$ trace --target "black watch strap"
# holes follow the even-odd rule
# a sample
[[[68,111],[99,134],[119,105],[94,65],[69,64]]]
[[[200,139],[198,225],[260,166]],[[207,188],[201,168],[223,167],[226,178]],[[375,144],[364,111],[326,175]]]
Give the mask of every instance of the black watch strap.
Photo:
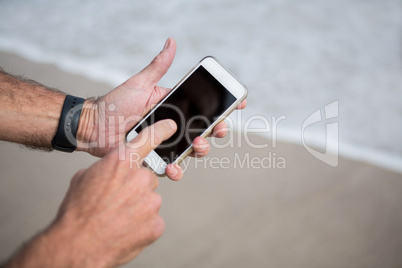
[[[76,137],[81,112],[85,99],[69,95],[67,95],[64,102],[57,131],[56,134],[52,140],[52,145],[54,149],[65,152],[73,152],[77,148],[77,144]]]

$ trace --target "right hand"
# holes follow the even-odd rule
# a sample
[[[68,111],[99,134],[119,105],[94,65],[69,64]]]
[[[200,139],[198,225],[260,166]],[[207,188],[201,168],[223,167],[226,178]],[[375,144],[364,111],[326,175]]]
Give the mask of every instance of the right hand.
[[[161,203],[161,196],[154,192],[158,184],[158,179],[151,171],[141,166],[141,161],[157,146],[172,135],[177,130],[173,120],[162,120],[143,130],[130,144],[132,148],[125,147],[125,160],[119,160],[119,150],[115,150],[87,169],[79,171],[73,178],[66,196],[59,210],[57,218],[48,233],[58,238],[55,241],[61,245],[61,249],[72,258],[70,267],[112,267],[122,265],[135,257],[148,245],[160,237],[164,229],[164,222],[158,213]],[[131,154],[136,154],[136,162],[130,164],[130,158]],[[141,146],[134,146],[140,142]]]

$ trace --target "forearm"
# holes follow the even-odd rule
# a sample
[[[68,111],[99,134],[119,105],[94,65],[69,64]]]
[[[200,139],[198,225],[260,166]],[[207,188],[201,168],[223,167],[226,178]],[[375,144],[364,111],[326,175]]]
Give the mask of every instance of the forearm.
[[[22,247],[19,251],[6,262],[1,268],[13,268],[36,267],[68,267],[66,266],[57,266],[56,263],[61,264],[63,263],[54,260],[60,259],[59,254],[55,254],[55,245],[51,246],[51,236],[49,239],[47,234],[40,234]]]
[[[17,78],[7,74],[0,70],[0,120],[1,124],[0,129],[0,140],[15,142],[31,147],[46,149],[51,149],[51,141],[56,131],[58,124],[63,103],[65,98],[65,94],[48,88],[33,81]]]
[[[0,266],[2,268],[48,268],[56,267],[61,268],[65,267],[68,268],[79,267],[83,268],[88,267],[106,267],[105,262],[101,262],[105,255],[101,255],[96,258],[92,258],[84,253],[87,248],[83,247],[83,245],[73,245],[75,240],[76,242],[75,235],[69,227],[60,228],[56,226],[50,226],[48,229],[38,235],[16,252],[7,262]]]

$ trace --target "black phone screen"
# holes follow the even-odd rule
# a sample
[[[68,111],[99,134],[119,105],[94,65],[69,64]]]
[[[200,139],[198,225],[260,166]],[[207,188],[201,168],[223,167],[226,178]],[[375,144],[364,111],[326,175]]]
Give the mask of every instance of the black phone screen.
[[[199,66],[152,114],[151,113],[143,123],[135,127],[137,134],[144,128],[160,120],[167,119],[173,119],[177,125],[177,130],[175,134],[156,148],[155,151],[167,164],[174,162],[192,143],[193,139],[200,135],[223,113],[236,101],[236,98],[202,66]]]

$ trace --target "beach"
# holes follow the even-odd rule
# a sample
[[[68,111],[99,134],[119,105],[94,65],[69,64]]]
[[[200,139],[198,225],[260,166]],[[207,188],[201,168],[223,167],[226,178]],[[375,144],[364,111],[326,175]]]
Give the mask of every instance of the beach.
[[[318,160],[300,145],[281,142],[276,143],[258,136],[251,136],[253,143],[268,146],[260,149],[252,148],[240,133],[231,132],[226,140],[215,141],[210,153],[205,159],[191,159],[185,162],[186,169],[183,179],[177,183],[161,177],[158,190],[164,200],[160,213],[165,220],[166,228],[163,236],[125,267],[332,267],[402,267],[402,258],[400,252],[402,248],[402,215],[399,208],[402,203],[402,174],[373,165],[340,156],[338,167],[332,167]],[[0,260],[4,260],[29,239],[51,223],[68,188],[71,177],[80,169],[88,167],[98,159],[84,153],[41,152],[27,149],[15,144],[0,142]],[[110,85],[90,80],[82,76],[67,73],[52,65],[32,62],[10,53],[0,53],[0,67],[11,73],[25,76],[73,95],[84,97],[103,95],[111,89]],[[233,146],[222,146],[231,136],[236,136]]]

